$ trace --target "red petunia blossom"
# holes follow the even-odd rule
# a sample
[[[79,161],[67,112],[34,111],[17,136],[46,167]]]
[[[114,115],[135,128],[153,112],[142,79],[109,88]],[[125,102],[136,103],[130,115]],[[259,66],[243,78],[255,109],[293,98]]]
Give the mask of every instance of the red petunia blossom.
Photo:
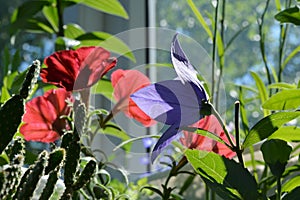
[[[91,87],[94,84],[100,79],[111,69],[115,66],[117,61],[116,58],[110,58],[110,52],[100,47],[82,47],[76,50],[65,50],[56,52],[45,59],[44,62],[47,67],[42,69],[40,75],[43,82],[50,83],[56,85],[56,86],[65,88],[67,91],[80,90]]]
[[[207,137],[194,133],[186,131],[183,131],[184,137],[180,138],[180,140],[182,144],[190,149],[195,149],[208,151],[212,151],[228,158],[232,158],[237,154],[231,150],[225,145],[221,143],[215,141]],[[221,139],[227,143],[229,143],[228,139],[225,134],[223,129],[216,117],[214,115],[210,115],[203,118],[193,125],[193,127],[197,127],[215,134],[221,138]]]
[[[60,138],[59,137],[63,134],[63,130],[69,129],[66,119],[61,118],[61,116],[70,114],[70,108],[67,104],[66,100],[73,101],[71,92],[69,92],[62,88],[57,89],[53,89],[48,91],[42,96],[37,97],[26,103],[26,111],[23,117],[24,124],[20,127],[20,133],[23,134],[25,139],[29,141],[52,142]]]
[[[129,117],[133,118],[140,122],[145,126],[151,126],[156,122],[147,115],[134,103],[130,97],[130,95],[139,89],[151,84],[147,76],[136,70],[126,70],[118,69],[112,73],[111,78],[112,85],[114,88],[113,96],[117,102],[113,109],[113,114],[118,113],[116,112],[122,111]]]

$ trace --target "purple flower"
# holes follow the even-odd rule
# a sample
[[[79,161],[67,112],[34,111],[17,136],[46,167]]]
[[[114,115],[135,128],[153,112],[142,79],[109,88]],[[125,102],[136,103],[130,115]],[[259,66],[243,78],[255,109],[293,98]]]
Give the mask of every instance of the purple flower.
[[[181,127],[191,125],[198,121],[202,118],[200,112],[203,102],[208,101],[208,96],[203,86],[197,77],[197,72],[191,64],[182,49],[178,41],[176,33],[173,39],[171,47],[171,56],[173,65],[178,76],[178,79],[158,82],[145,87],[139,90],[131,95],[132,100],[140,107],[140,109],[153,119],[164,124],[169,125],[168,129],[164,132],[156,144],[152,152],[151,158],[153,162],[163,149],[175,138]]]

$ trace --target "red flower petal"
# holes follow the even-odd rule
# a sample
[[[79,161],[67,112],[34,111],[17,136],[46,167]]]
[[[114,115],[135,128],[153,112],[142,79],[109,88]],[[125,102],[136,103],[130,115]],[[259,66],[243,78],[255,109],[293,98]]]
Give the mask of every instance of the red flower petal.
[[[41,77],[44,82],[50,83],[55,85],[59,87],[64,87],[67,91],[78,90],[91,87],[95,83],[112,68],[116,65],[116,59],[110,59],[110,53],[104,49],[100,47],[83,47],[76,50],[67,50],[56,52],[50,56],[45,59],[44,62],[48,67],[41,70]]]
[[[114,114],[122,110],[127,116],[135,119],[140,122],[145,126],[151,126],[156,122],[147,115],[131,100],[130,95],[139,89],[151,84],[150,81],[145,75],[140,72],[136,70],[126,70],[118,69],[112,73],[111,78],[112,84],[114,88],[114,92],[113,94],[114,98],[118,101],[113,110]]]
[[[185,146],[191,149],[197,149],[201,150],[212,151],[228,158],[233,158],[236,154],[225,145],[221,143],[215,141],[211,139],[204,136],[186,131],[184,131],[184,137],[180,139],[181,143]],[[200,120],[192,126],[195,127],[203,129],[216,134],[217,135],[224,141],[228,143],[230,143],[229,142],[220,123],[214,115],[210,115]]]
[[[66,102],[67,99],[72,100],[71,92],[67,92],[66,90],[61,88],[48,91],[42,96],[37,97],[26,103],[26,111],[23,117],[24,124],[20,127],[20,131],[24,136],[26,140],[29,140],[45,142],[53,142],[58,139],[63,132],[63,130],[68,128],[68,125],[65,119],[59,118],[63,115],[67,115],[71,112]]]
[[[83,88],[90,87],[94,84],[100,79],[111,69],[115,66],[117,61],[116,58],[110,58],[110,53],[104,49],[100,47],[98,47],[91,51],[90,53],[82,62],[80,68],[80,73],[79,73],[75,83],[74,90],[82,89]]]

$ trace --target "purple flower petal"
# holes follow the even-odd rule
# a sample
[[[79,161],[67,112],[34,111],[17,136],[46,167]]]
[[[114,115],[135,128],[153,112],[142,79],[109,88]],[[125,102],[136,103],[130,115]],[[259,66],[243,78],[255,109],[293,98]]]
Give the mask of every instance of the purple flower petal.
[[[188,82],[192,82],[204,91],[203,87],[201,83],[197,77],[198,72],[196,71],[188,59],[181,47],[177,38],[178,34],[176,34],[173,38],[171,48],[171,59],[175,70],[180,80],[184,83]],[[208,98],[207,94],[206,96],[206,100]]]
[[[208,96],[200,81],[197,79],[197,72],[191,64],[179,44],[176,33],[173,39],[171,49],[171,58],[176,72],[180,80],[169,80],[160,82],[144,87],[131,95],[132,100],[138,105],[140,109],[153,119],[157,121],[161,122],[170,126],[162,135],[156,144],[152,152],[151,158],[152,163],[165,147],[172,141],[179,131],[179,127],[191,125],[201,119],[200,111],[202,106],[202,102],[208,100]]]
[[[178,127],[173,125],[168,128],[159,139],[154,147],[154,148],[151,155],[151,160],[153,164],[154,161],[157,157],[167,145],[169,145],[173,139],[175,139],[176,136],[179,130],[179,128]]]
[[[168,125],[172,125],[176,124],[180,127],[181,126],[186,126],[194,123],[200,119],[200,112],[202,100],[207,100],[205,92],[200,90],[200,88],[191,83],[182,84],[180,80],[168,80],[166,81],[159,82],[143,88],[131,95],[132,100],[138,105],[140,109],[153,119]]]

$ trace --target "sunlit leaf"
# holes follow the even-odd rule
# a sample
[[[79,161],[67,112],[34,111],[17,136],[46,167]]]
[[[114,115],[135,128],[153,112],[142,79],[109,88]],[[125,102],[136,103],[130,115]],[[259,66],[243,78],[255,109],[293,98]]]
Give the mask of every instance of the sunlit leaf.
[[[63,37],[58,37],[57,39],[56,37],[55,44],[55,51],[64,50],[66,49],[65,39],[64,41]]]
[[[208,186],[220,196],[224,199],[243,199],[248,200],[259,199],[260,194],[257,191],[257,184],[254,178],[247,169],[233,160],[228,159],[212,152],[208,152],[199,150],[187,150],[185,154],[189,162],[193,167],[196,171],[203,179]]]
[[[3,103],[10,98],[10,95],[6,87],[3,86],[1,90],[1,94],[0,103]]]
[[[212,40],[213,36],[213,35],[211,30],[203,17],[201,13],[198,9],[196,5],[194,4],[193,0],[187,0],[187,2],[197,19],[204,29],[208,35]]]
[[[297,187],[299,187],[300,185],[300,176],[295,176],[297,177],[294,177],[290,179],[286,182],[283,184],[282,189],[283,192],[289,192],[296,188]]]
[[[267,97],[268,97],[266,88],[262,80],[258,75],[257,73],[253,72],[251,72],[251,74],[253,78],[255,81],[257,88],[258,89],[261,102],[262,105],[267,99]],[[264,114],[265,116],[269,114],[269,112],[264,110]]]
[[[284,61],[282,65],[282,69],[283,71],[285,67],[290,60],[296,55],[300,52],[300,46],[297,47],[290,53],[289,54]]]
[[[296,7],[288,8],[282,11],[275,15],[275,19],[282,23],[292,23],[296,25],[300,25],[300,16],[299,7],[295,6]]]
[[[100,46],[108,50],[116,53],[126,57],[130,59],[135,62],[135,58],[129,47],[121,40],[118,38],[110,34],[103,32],[90,32],[92,33],[87,33],[79,36],[75,39],[81,42],[81,44],[77,47],[86,46]]]
[[[288,122],[300,116],[300,111],[295,111],[297,112],[281,112],[275,113],[263,118],[263,119],[258,122],[251,128],[249,133],[246,137],[243,143],[242,148],[246,148],[258,142],[259,142],[273,134],[276,131],[283,125]]]
[[[206,137],[221,143],[224,144],[226,143],[218,136],[214,133],[210,132],[206,130],[198,129],[200,128],[188,127],[181,127],[182,130],[187,131],[189,132],[198,134]]]
[[[65,25],[64,28],[64,36],[69,38],[74,39],[80,36],[81,34],[82,36],[85,32],[79,25],[75,24],[67,24],[69,25]]]
[[[239,89],[240,93],[239,91],[240,108],[241,117],[243,130],[244,130],[246,136],[249,132],[249,124],[246,111],[245,106],[244,97],[243,93],[244,95],[243,89],[241,86]]]
[[[284,140],[288,142],[293,142],[300,141],[300,127],[292,126],[283,126],[285,127],[281,127],[270,136],[269,135],[268,139],[279,139]]]
[[[59,20],[57,10],[57,9],[53,4],[49,6],[44,6],[42,12],[43,10],[43,13],[46,18],[51,25],[54,31],[57,32],[58,32],[59,28],[58,25],[59,27]]]
[[[270,97],[262,106],[264,109],[275,110],[280,110],[297,109],[300,105],[300,89],[292,89],[290,90],[284,90],[277,93]]]
[[[112,101],[114,101],[114,99],[112,95],[113,93],[113,88],[110,80],[106,79],[103,79],[99,80],[93,87],[92,85],[91,92],[93,94],[101,94],[107,98]]]
[[[277,82],[279,83],[275,83],[268,85],[268,88],[273,89],[295,89],[298,87],[294,84],[293,84],[282,82]]]
[[[92,0],[70,0],[70,2],[73,2],[81,4],[92,8],[106,13],[122,17],[123,18],[127,19],[129,18],[127,13],[123,6],[122,5],[118,0],[102,0],[98,1]],[[68,2],[68,0],[63,0],[66,2]]]

